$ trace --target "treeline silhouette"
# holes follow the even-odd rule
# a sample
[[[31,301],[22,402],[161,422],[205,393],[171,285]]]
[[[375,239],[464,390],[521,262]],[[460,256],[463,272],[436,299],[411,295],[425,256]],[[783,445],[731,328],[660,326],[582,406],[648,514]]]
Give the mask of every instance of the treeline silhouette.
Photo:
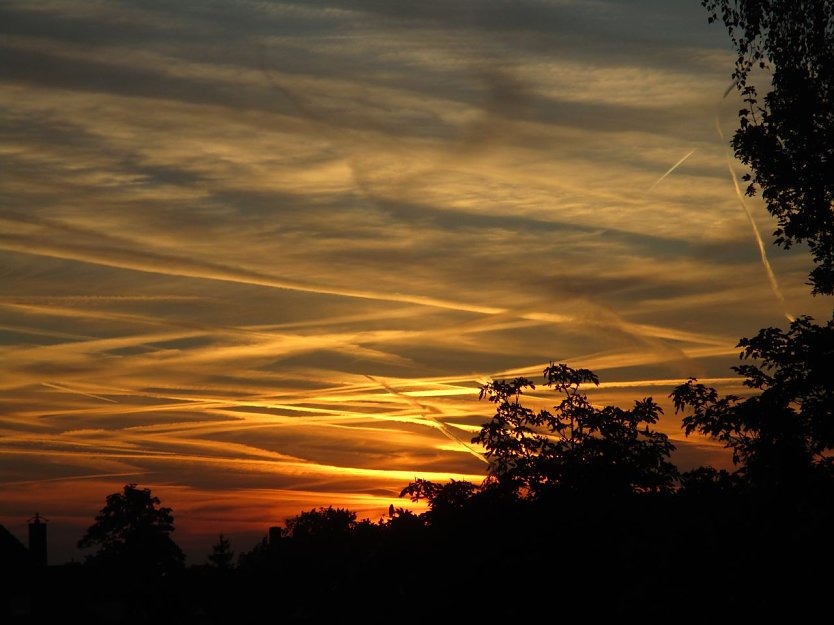
[[[483,483],[414,481],[404,487],[400,496],[427,503],[427,510],[418,514],[392,504],[386,516],[375,523],[343,508],[323,507],[302,512],[237,557],[229,540],[221,534],[207,553],[207,563],[186,567],[184,555],[172,538],[175,517],[148,489],[131,484],[112,494],[78,544],[95,550],[83,564],[20,569],[4,589],[3,623],[50,622],[71,617],[87,623],[205,623],[318,622],[334,619],[362,622],[421,622],[432,619],[497,622],[627,620],[706,623],[782,618],[798,623],[811,618],[828,603],[834,547],[834,481],[827,430],[818,428],[814,402],[793,399],[723,398],[691,379],[671,393],[677,408],[693,410],[682,419],[686,432],[699,431],[724,441],[732,449],[737,466],[733,473],[705,467],[680,474],[670,459],[674,448],[667,436],[652,429],[662,410],[650,397],[635,402],[632,409],[593,406],[581,389],[599,382],[593,372],[553,363],[544,370],[545,385],[559,394],[555,408],[535,412],[523,404],[523,393],[534,384],[525,378],[487,383],[480,394],[495,404],[495,415],[472,440],[483,445],[490,463]],[[744,354],[770,360],[770,348],[789,335],[770,332],[771,347],[750,340]],[[794,388],[797,380],[785,381],[784,364],[775,364],[770,377]],[[762,372],[757,365],[738,367],[754,383]],[[804,333],[808,320],[798,320],[790,332]],[[813,380],[803,379],[802,389],[813,387]]]

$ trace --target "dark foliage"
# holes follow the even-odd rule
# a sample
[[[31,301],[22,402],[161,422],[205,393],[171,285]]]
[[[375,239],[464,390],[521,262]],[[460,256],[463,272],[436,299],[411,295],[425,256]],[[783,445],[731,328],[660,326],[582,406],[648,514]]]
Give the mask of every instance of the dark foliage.
[[[710,13],[710,22],[721,19],[727,27],[738,56],[733,77],[744,98],[745,107],[739,111],[740,125],[732,141],[736,156],[752,169],[748,194],[760,189],[767,208],[779,220],[774,242],[786,248],[797,242],[807,242],[816,266],[809,275],[814,293],[834,294],[834,0],[701,0]],[[770,90],[762,98],[751,81],[757,67],[771,71]]]
[[[451,480],[443,485],[423,479],[416,479],[401,491],[400,497],[408,497],[414,502],[421,500],[426,500],[429,507],[429,516],[433,518],[450,514],[462,509],[467,503],[481,488],[467,481]]]
[[[521,403],[523,391],[536,386],[524,377],[508,381],[494,381],[482,387],[480,396],[496,404],[496,414],[471,441],[483,445],[490,462],[487,483],[524,497],[537,497],[555,489],[603,496],[632,493],[667,492],[674,486],[677,472],[669,457],[674,448],[667,436],[652,429],[663,410],[649,397],[635,402],[633,408],[627,410],[612,406],[595,408],[580,389],[583,384],[599,384],[597,376],[587,369],[573,369],[563,364],[552,364],[544,370],[545,384],[563,397],[552,411],[542,410],[535,412]]]
[[[234,556],[234,552],[231,548],[231,542],[220,533],[217,542],[212,547],[212,549],[207,558],[211,566],[222,572],[229,571],[233,568]]]
[[[81,548],[98,547],[98,551],[87,559],[90,563],[98,566],[121,569],[133,575],[165,575],[184,568],[185,555],[171,537],[174,519],[170,508],[160,507],[160,500],[152,495],[149,489],[139,489],[136,484],[124,485],[123,493],[114,493],[106,497],[106,504],[77,545]]]
[[[735,371],[746,377],[745,385],[760,392],[746,399],[730,395],[721,397],[715,389],[703,386],[693,379],[675,389],[672,394],[676,410],[690,412],[682,419],[686,435],[696,432],[718,439],[731,449],[740,474],[748,485],[759,489],[798,490],[814,487],[821,481],[830,481],[834,476],[832,458],[834,451],[834,387],[830,363],[834,362],[834,319],[824,326],[814,325],[809,317],[802,317],[793,322],[787,332],[774,328],[763,329],[753,339],[741,339],[742,358],[760,361],[734,367]]]
[[[295,517],[286,520],[286,527],[282,532],[283,536],[291,537],[299,541],[316,539],[322,541],[334,541],[346,535],[356,527],[356,514],[346,509],[340,508],[335,508],[331,506],[326,508],[322,507],[301,513]]]

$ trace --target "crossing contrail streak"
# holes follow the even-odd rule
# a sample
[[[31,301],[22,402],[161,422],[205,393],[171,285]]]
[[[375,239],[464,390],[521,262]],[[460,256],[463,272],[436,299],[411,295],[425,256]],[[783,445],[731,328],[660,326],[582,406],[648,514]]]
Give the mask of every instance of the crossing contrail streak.
[[[650,193],[656,186],[673,172],[689,158],[697,149],[693,148],[678,161],[668,170],[659,178],[654,182],[648,190]]]
[[[393,395],[401,397],[414,406],[419,410],[421,415],[426,419],[434,422],[445,436],[464,447],[469,453],[485,463],[489,464],[485,457],[474,449],[450,430],[446,424],[430,414],[430,409],[425,406],[411,397],[397,391],[385,382],[366,374],[365,377],[377,384],[381,386]]]
[[[757,225],[754,220],[751,212],[745,201],[732,164],[732,156],[729,148],[726,148],[726,157],[728,170],[734,186],[735,192],[741,206],[745,213],[753,231],[758,247],[762,264],[768,277],[770,284],[772,290],[777,299],[781,302],[784,315],[789,322],[793,322],[794,318],[787,310],[786,302],[780,288],[775,274],[771,266],[766,253],[766,249]],[[726,144],[717,115],[715,121],[716,129],[723,144]]]
[[[111,403],[118,403],[117,401],[106,397],[73,389],[62,385],[51,383],[41,382],[42,386],[58,390],[67,393],[80,395]]]

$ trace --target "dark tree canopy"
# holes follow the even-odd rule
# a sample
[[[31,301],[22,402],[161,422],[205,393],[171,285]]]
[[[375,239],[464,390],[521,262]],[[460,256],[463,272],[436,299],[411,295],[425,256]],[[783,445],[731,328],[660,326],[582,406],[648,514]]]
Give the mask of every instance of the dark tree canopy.
[[[635,402],[633,408],[627,410],[611,406],[596,409],[579,389],[584,384],[599,384],[597,376],[587,369],[573,369],[563,364],[552,364],[544,370],[545,385],[559,392],[563,397],[553,411],[543,410],[536,412],[520,403],[524,390],[536,386],[524,377],[508,381],[494,381],[482,387],[481,395],[496,404],[496,414],[471,441],[483,445],[490,462],[488,481],[524,496],[537,496],[547,491],[557,490],[593,494],[622,494],[640,492],[665,492],[673,487],[678,471],[668,459],[674,447],[666,435],[652,430],[663,410],[649,397]]]
[[[675,389],[672,394],[677,411],[691,412],[682,421],[687,435],[694,431],[716,438],[731,449],[741,475],[750,485],[779,489],[798,489],[832,476],[834,450],[834,378],[831,373],[834,360],[834,319],[824,326],[814,325],[809,317],[801,317],[792,323],[787,333],[775,328],[762,329],[753,339],[741,339],[742,358],[760,362],[743,364],[733,369],[746,378],[744,385],[761,392],[744,400],[732,395],[720,397],[714,389],[706,387],[693,379]]]
[[[759,189],[769,211],[778,219],[775,243],[786,248],[797,242],[807,242],[816,265],[810,275],[814,294],[834,294],[834,0],[701,0],[710,13],[710,22],[721,19],[727,27],[738,56],[733,77],[747,104],[739,111],[740,125],[732,141],[736,156],[752,169],[748,195]],[[771,70],[770,90],[761,98],[751,81],[756,68]]]
[[[233,568],[234,552],[231,547],[231,542],[221,533],[218,537],[218,541],[212,546],[212,550],[208,555],[208,560],[211,565],[221,571],[228,571]]]
[[[98,552],[89,558],[90,562],[139,574],[166,574],[184,567],[185,556],[170,536],[174,529],[174,519],[170,508],[160,507],[160,500],[152,495],[150,489],[138,488],[136,484],[124,485],[123,493],[114,493],[106,497],[106,504],[77,545],[81,548],[98,547]]]
[[[451,480],[445,484],[441,484],[422,479],[416,479],[403,489],[400,493],[400,497],[408,497],[413,501],[426,500],[429,507],[428,517],[429,521],[455,514],[461,510],[470,500],[475,495],[480,491],[479,487],[467,481]],[[399,511],[398,516],[404,516],[405,511]]]
[[[340,540],[349,534],[357,526],[356,513],[346,509],[329,506],[303,512],[285,521],[285,527],[282,531],[283,535],[300,541],[313,539],[321,541],[332,540]]]

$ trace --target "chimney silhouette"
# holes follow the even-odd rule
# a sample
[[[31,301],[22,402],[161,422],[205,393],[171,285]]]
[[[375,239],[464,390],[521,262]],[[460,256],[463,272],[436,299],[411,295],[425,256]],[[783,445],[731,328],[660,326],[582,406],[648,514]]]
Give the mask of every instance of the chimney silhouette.
[[[269,527],[268,534],[268,544],[273,547],[277,546],[281,540],[281,528],[278,526]]]
[[[28,529],[28,538],[29,552],[35,565],[44,567],[47,566],[47,529],[45,520],[36,512],[34,517],[29,520]]]

